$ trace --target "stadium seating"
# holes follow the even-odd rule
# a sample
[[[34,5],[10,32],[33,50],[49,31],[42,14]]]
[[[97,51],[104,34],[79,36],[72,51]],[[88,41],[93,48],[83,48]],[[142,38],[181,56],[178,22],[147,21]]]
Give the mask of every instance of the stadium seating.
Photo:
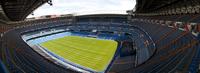
[[[137,16],[132,19],[130,23],[126,23],[127,19],[119,18],[111,18],[100,20],[95,19],[92,21],[86,18],[82,19],[77,19],[76,23],[69,22],[66,18],[58,19],[54,19],[30,21],[17,23],[12,23],[15,24],[12,28],[8,29],[8,31],[4,32],[4,36],[2,37],[1,41],[3,41],[2,46],[3,47],[2,52],[2,59],[3,61],[11,72],[39,72],[43,73],[52,72],[57,72],[61,73],[65,72],[70,73],[76,72],[69,69],[66,69],[56,64],[40,55],[36,52],[22,40],[21,35],[28,33],[39,32],[37,31],[45,30],[47,31],[51,29],[62,29],[67,28],[76,32],[82,33],[81,30],[85,30],[83,31],[86,32],[94,30],[102,31],[108,31],[111,33],[103,34],[98,35],[101,36],[108,36],[107,34],[111,34],[122,32],[127,33],[131,33],[132,38],[140,38],[135,40],[141,49],[137,51],[137,55],[131,56],[122,57],[116,56],[115,60],[111,64],[107,72],[115,72],[132,73],[130,72],[141,73],[170,72],[174,73],[175,72],[197,72],[200,56],[199,51],[200,46],[199,45],[196,37],[189,31],[184,30],[180,30],[179,27],[173,27],[173,23],[177,22],[190,23],[199,23],[199,16],[189,15],[180,16],[178,15],[174,15],[170,16]],[[41,41],[39,39],[38,42],[44,41],[49,39],[46,39]],[[61,34],[57,34],[57,36],[64,36]],[[56,36],[48,36],[51,38]],[[144,43],[148,45],[146,48]],[[185,21],[189,19],[193,19],[188,21]],[[167,23],[169,20],[171,23]],[[105,39],[111,39],[110,37]],[[148,39],[148,43],[145,42]],[[35,36],[30,36],[33,37]]]
[[[5,66],[0,60],[0,72],[4,73],[8,73],[8,71],[7,71]]]
[[[136,21],[138,23],[133,22],[132,24],[134,24],[141,27],[146,30],[150,30],[151,31],[146,31],[150,34],[154,41],[156,41],[156,45],[158,53],[159,55],[159,53],[164,56],[165,52],[170,52],[170,49],[173,49],[173,50],[183,46],[183,45],[192,44],[194,45],[189,47],[188,48],[186,48],[191,50],[192,47],[193,50],[189,52],[195,52],[194,50],[198,48],[197,46],[196,48],[196,43],[198,43],[198,40],[197,42],[195,36],[194,36],[190,33],[186,31],[179,30],[176,28],[170,28],[166,26],[162,26],[162,24],[158,24],[160,25],[156,27],[156,26],[156,24],[152,23],[155,25],[150,25],[152,24],[148,22]],[[159,71],[161,72],[166,72],[172,69],[173,70],[175,71],[169,71],[172,72],[186,72],[188,71],[187,68],[181,70],[181,67],[178,65],[177,67],[176,65],[177,70],[173,68],[173,66],[171,68],[169,67],[165,67],[170,69],[168,69],[164,70],[163,68],[163,71],[160,69],[154,69],[156,68],[152,69],[151,68],[148,70],[154,70],[152,71],[146,71],[149,72],[159,72]],[[183,16],[180,20],[179,18],[181,17],[177,17],[179,21],[185,21],[187,19],[192,18],[194,17],[190,17],[186,15],[187,16]],[[190,56],[190,61],[181,61],[184,62],[179,65],[182,65],[183,65],[189,62],[191,62],[191,58]],[[197,71],[197,67],[195,70],[193,67],[193,71],[189,70],[192,72],[196,72]],[[185,60],[189,59],[186,55],[183,60]],[[155,28],[159,27],[159,29],[158,30],[154,29],[153,30],[154,26]],[[160,48],[162,49],[162,48],[166,50],[163,50],[163,52],[159,50]],[[168,42],[172,42],[172,44],[167,44],[165,43],[170,43]],[[159,66],[156,65],[154,66],[159,68]],[[174,65],[175,64],[168,64],[170,65]],[[157,18],[153,17],[151,18],[155,18],[155,19]],[[148,23],[148,25],[146,24],[144,23]],[[148,27],[152,27],[151,29]],[[172,19],[174,20],[173,17]],[[159,17],[158,19],[160,19]],[[177,21],[176,19],[175,21]],[[167,48],[171,48],[169,49]],[[182,56],[181,54],[180,56]],[[179,56],[178,58],[180,58]],[[177,58],[173,58],[175,59]],[[172,60],[174,61],[176,60]],[[198,64],[197,62],[196,64]],[[160,63],[159,65],[161,65]],[[188,67],[187,65],[186,67]],[[178,68],[179,66],[180,68]],[[138,71],[137,69],[136,71]],[[163,29],[160,29],[161,28]],[[193,43],[194,41],[194,44]]]

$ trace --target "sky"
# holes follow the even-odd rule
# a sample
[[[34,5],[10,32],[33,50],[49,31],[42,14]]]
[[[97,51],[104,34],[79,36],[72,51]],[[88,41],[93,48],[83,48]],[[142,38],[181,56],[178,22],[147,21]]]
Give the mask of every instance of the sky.
[[[34,15],[30,14],[28,17],[28,18],[32,17],[36,17],[46,15],[52,15],[69,14],[75,14],[79,15],[84,14],[95,14],[99,13],[97,14],[110,13],[114,13],[125,14],[126,12],[126,10],[130,10],[134,8],[136,3],[135,0],[52,0],[53,4],[53,6],[50,6],[50,5],[46,3],[38,8],[34,11],[33,12]]]

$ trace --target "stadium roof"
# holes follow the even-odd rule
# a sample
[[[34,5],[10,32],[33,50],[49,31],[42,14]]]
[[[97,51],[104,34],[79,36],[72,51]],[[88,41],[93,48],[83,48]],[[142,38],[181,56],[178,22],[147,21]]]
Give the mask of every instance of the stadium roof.
[[[136,0],[136,4],[137,2],[136,7],[136,13],[147,13],[155,11],[158,11],[162,9],[162,10],[165,9],[163,10],[171,9],[175,7],[181,7],[189,5],[196,4],[200,3],[200,0]]]
[[[126,14],[89,14],[87,15],[77,15],[80,17],[99,17],[97,16],[104,17],[108,17],[106,16],[113,17],[118,17],[123,16],[121,17],[126,16],[128,15]]]
[[[17,21],[25,19],[27,16],[37,8],[43,4],[52,0],[0,0],[0,4],[4,12],[8,19],[10,19],[12,21]],[[195,2],[199,3],[199,0],[191,0],[193,1],[187,0],[136,0],[136,13],[146,13],[160,10],[161,9],[168,9],[173,7],[173,5],[179,6],[183,6],[189,3],[186,1]]]
[[[145,12],[152,11],[156,10],[165,6],[168,6],[169,5],[177,2],[181,0],[137,0],[136,3],[137,1],[136,8],[136,12]]]
[[[47,2],[48,1],[50,0],[0,0],[0,4],[2,8],[3,9],[6,16],[12,21],[16,21],[25,19],[27,15],[31,14],[30,13],[41,5]]]

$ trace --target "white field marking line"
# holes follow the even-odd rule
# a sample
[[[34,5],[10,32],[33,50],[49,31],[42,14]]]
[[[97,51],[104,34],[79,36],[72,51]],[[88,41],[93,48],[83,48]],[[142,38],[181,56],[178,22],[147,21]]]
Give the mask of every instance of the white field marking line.
[[[91,41],[93,45],[94,44],[98,42],[92,42],[92,40],[85,40],[87,41]],[[76,40],[71,40],[73,41],[77,41],[79,40],[74,39]],[[81,41],[79,41],[79,42],[80,42]],[[84,45],[83,44],[83,46],[84,46]],[[93,46],[92,45],[92,47],[93,47]]]
[[[76,55],[79,53],[75,52],[74,53],[74,49],[73,52],[71,49],[70,53],[72,54],[76,54],[73,56],[77,56],[75,55],[79,56],[81,55]],[[90,58],[89,56],[85,56],[83,57],[79,57],[84,60]],[[74,58],[72,56],[69,57]],[[68,50],[67,49],[67,51],[68,51]]]
[[[81,57],[81,60],[83,60],[88,61],[88,58]],[[72,58],[75,60],[80,60],[80,59],[75,58],[71,56],[67,58]],[[95,64],[91,61],[88,62],[91,62],[88,64]],[[67,59],[68,61],[73,63],[75,62],[73,62],[68,59]],[[58,51],[60,53],[64,53],[62,51]],[[54,47],[53,45],[52,47]],[[63,57],[62,56],[62,58],[63,58]],[[65,58],[64,57],[64,59],[65,59]]]
[[[92,70],[96,70],[85,66],[83,66],[77,63],[71,61],[67,59],[67,61],[65,58],[66,61],[75,65],[77,65],[83,68],[89,69]],[[91,64],[93,64],[92,62]],[[62,57],[61,56],[61,58],[62,58]],[[62,60],[61,59],[61,61],[62,61]],[[72,64],[72,66],[73,66],[73,65]]]
[[[77,49],[90,52],[93,53],[95,53],[101,55],[100,53],[96,53],[96,51],[89,50],[85,49],[80,49],[80,48],[76,46],[77,47],[73,46],[70,46],[73,45],[75,45],[73,43],[73,42],[68,43],[70,42],[67,43],[70,44],[71,44],[71,45],[66,45],[70,47],[75,47],[73,48]],[[80,44],[75,44],[76,45],[78,45],[81,46],[79,45],[83,46]],[[65,45],[64,43],[63,45]],[[60,44],[61,44],[61,43],[60,42]]]
[[[72,45],[84,46],[84,45],[81,44],[73,44],[73,42],[68,42],[68,44],[72,44],[68,46],[70,46],[79,49],[78,47],[71,46]],[[88,49],[80,49],[80,50],[87,51],[92,53],[95,53],[101,55],[103,54],[97,53],[96,51],[93,51],[93,50],[88,50]],[[90,49],[91,47],[88,46],[85,46],[85,47]],[[92,46],[93,47],[93,46]]]

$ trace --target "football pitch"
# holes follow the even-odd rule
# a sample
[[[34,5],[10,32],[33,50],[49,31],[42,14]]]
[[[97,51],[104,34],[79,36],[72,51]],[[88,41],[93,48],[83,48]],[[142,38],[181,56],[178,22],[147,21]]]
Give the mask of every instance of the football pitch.
[[[117,48],[118,43],[116,41],[112,40],[107,40],[92,38],[87,37],[73,36],[65,36],[65,37],[52,40],[42,43],[40,45],[45,48],[57,55],[72,63],[77,64],[86,68],[88,68],[94,70],[98,72],[104,71],[107,67],[111,61],[114,55]]]

